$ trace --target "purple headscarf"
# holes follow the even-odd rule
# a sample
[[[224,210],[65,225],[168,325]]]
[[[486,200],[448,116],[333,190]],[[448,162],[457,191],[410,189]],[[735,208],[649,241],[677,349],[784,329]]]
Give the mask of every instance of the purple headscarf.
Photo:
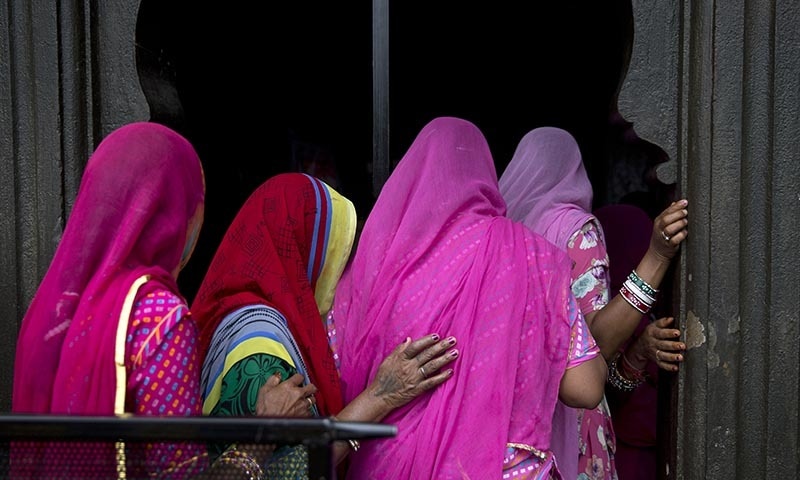
[[[336,291],[334,313],[340,344],[342,382],[349,402],[372,380],[382,360],[407,337],[416,338],[433,332],[457,337],[460,356],[453,365],[454,375],[442,385],[392,413],[384,421],[398,426],[397,438],[367,442],[352,457],[350,478],[501,478],[506,444],[513,441],[547,451],[549,446],[550,424],[567,358],[569,323],[566,310],[569,291],[569,261],[565,254],[523,226],[506,218],[504,201],[499,193],[494,165],[485,138],[475,125],[463,120],[445,117],[433,120],[423,128],[386,183],[364,227],[356,253]]]
[[[508,206],[507,217],[521,222],[559,247],[565,249],[570,236],[580,229],[586,222],[594,218],[590,213],[593,191],[583,164],[578,144],[568,132],[554,127],[541,127],[528,132],[519,143],[511,160],[499,181],[500,191]]]
[[[105,138],[88,161],[73,209],[51,264],[23,320],[17,344],[12,408],[13,412],[109,415],[114,413],[115,393],[118,387],[115,370],[115,336],[124,299],[135,279],[146,274],[153,280],[144,285],[145,290],[160,287],[179,294],[171,272],[178,266],[184,252],[189,222],[205,196],[200,160],[189,142],[172,130],[154,123],[140,122],[121,127]]]
[[[499,181],[499,188],[508,206],[508,217],[521,222],[535,232],[540,234],[560,248],[566,251],[569,238],[587,222],[594,220],[591,210],[593,191],[583,164],[578,144],[568,132],[555,127],[541,127],[528,132],[519,143],[511,160]],[[559,402],[555,410],[551,448],[564,478],[576,478],[578,467],[578,423],[576,410]],[[602,240],[602,229],[597,228]]]

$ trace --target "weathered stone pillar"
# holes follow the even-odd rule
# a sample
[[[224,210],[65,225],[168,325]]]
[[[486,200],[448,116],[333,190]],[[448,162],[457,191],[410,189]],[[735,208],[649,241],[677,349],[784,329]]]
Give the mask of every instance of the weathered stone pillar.
[[[660,478],[700,479],[711,478],[798,478],[798,372],[800,365],[800,294],[800,272],[794,260],[800,224],[800,6],[795,0],[670,1],[634,0],[635,35],[631,66],[620,99],[620,110],[642,137],[662,147],[674,162],[661,168],[660,175],[677,177],[682,193],[690,199],[690,236],[684,247],[679,272],[679,322],[689,349],[686,362],[675,382],[670,407],[673,423],[663,431],[665,454],[659,473]]]
[[[98,141],[113,129],[125,123],[149,118],[148,107],[139,85],[136,69],[134,42],[138,0],[87,0],[75,2],[51,2],[4,0],[0,17],[0,131],[0,158],[3,164],[0,179],[0,411],[10,411],[15,346],[19,323],[51,259],[77,191],[85,162]]]

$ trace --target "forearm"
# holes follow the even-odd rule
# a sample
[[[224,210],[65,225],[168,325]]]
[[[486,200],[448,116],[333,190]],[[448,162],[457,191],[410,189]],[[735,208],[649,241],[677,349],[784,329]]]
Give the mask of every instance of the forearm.
[[[392,410],[388,403],[378,396],[371,385],[353,400],[353,401],[346,405],[335,418],[340,421],[363,422],[377,423],[382,421]],[[353,449],[353,445],[346,441],[334,442],[334,459],[337,464],[343,460]]]
[[[622,344],[632,335],[639,323],[642,313],[634,307],[618,292],[610,292],[613,296],[612,300],[600,310],[591,315],[587,315],[587,322],[604,358],[609,361],[616,353]],[[640,278],[652,287],[658,289],[669,266],[669,259],[661,257],[650,248],[637,266],[636,271]]]

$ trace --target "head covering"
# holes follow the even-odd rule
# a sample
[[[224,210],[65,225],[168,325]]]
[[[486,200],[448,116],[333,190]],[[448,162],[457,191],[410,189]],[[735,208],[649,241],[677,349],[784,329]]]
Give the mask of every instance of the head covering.
[[[528,132],[519,143],[510,162],[499,180],[500,191],[508,206],[508,217],[521,222],[564,250],[570,237],[592,218],[591,209],[593,191],[583,164],[578,144],[568,132],[554,127],[541,127]]]
[[[251,305],[267,305],[280,311],[287,320],[290,332],[297,342],[309,374],[309,381],[318,387],[317,405],[322,415],[336,414],[343,407],[339,380],[321,316],[329,310],[335,286],[348,259],[355,234],[356,216],[353,204],[318,179],[301,173],[284,173],[271,178],[254,191],[242,207],[228,229],[214,257],[191,309],[201,331],[200,352],[204,358],[216,328],[227,314],[241,307]]]
[[[12,408],[14,412],[113,415],[116,389],[126,385],[116,385],[115,358],[116,331],[124,299],[135,279],[143,275],[152,276],[146,288],[165,288],[177,294],[178,290],[171,272],[180,264],[186,243],[189,222],[205,198],[201,165],[196,152],[186,139],[166,127],[153,123],[142,122],[126,125],[109,134],[99,145],[87,164],[73,209],[53,259],[23,320],[17,344]]]
[[[569,330],[567,303],[569,292],[569,263],[565,254],[521,225],[505,218],[505,204],[499,192],[494,164],[485,138],[475,125],[459,118],[436,118],[423,128],[386,183],[364,227],[355,256],[340,281],[334,301],[334,313],[340,345],[341,371],[347,401],[354,399],[375,376],[381,361],[407,337],[418,338],[431,333],[457,337],[460,357],[453,366],[455,375],[432,392],[427,392],[389,415],[384,421],[398,426],[397,438],[367,442],[352,458],[349,474],[354,478],[500,478],[506,442],[518,442],[546,451],[550,433],[550,423],[561,377],[566,367]]]

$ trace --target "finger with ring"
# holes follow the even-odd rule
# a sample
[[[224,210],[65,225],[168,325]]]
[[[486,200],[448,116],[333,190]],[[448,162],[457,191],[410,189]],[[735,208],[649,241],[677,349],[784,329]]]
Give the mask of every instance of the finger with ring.
[[[660,358],[660,354],[661,352],[658,348],[656,351],[655,357],[656,356],[657,361],[661,361]]]
[[[667,242],[669,242],[671,238],[670,236],[666,234],[665,230],[661,230],[661,234],[663,239]]]
[[[423,378],[427,378],[426,372],[425,371],[423,367],[419,367],[419,370]]]
[[[309,405],[309,410],[312,410],[314,406],[314,402],[311,396],[308,396],[304,398],[308,401]]]

